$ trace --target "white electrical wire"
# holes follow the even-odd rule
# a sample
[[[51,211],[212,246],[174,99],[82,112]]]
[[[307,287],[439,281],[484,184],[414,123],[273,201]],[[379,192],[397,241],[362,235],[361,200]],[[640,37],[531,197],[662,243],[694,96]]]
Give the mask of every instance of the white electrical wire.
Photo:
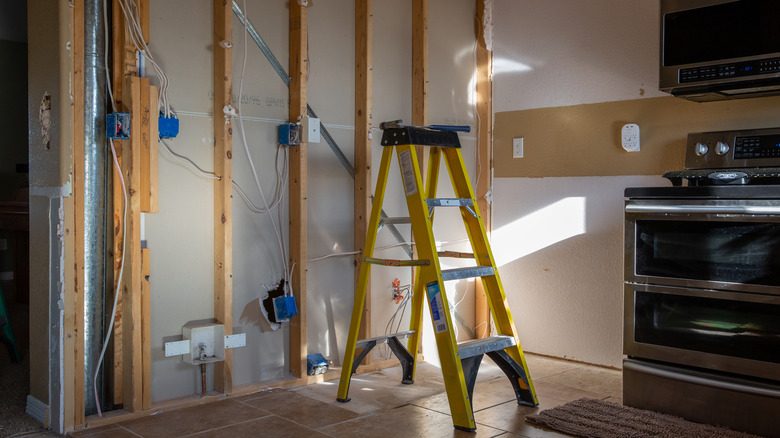
[[[143,36],[143,32],[139,24],[140,20],[138,6],[134,0],[117,0],[121,9],[127,25],[128,33],[131,41],[138,51],[152,66],[160,83],[160,91],[158,99],[160,108],[164,115],[169,118],[173,115],[168,97],[168,93],[169,79],[160,66],[154,59],[152,54]]]
[[[243,88],[247,58],[248,29],[246,24],[248,20],[244,20],[243,45],[243,56],[238,98],[238,115],[242,141],[255,182],[266,210],[270,211],[271,209],[266,199],[260,183],[256,168],[247,143],[245,129],[243,121],[243,112],[241,106],[241,97],[243,92]],[[277,227],[277,225],[272,214],[268,214],[276,236],[280,251],[281,259],[281,265],[283,272],[283,278],[287,283],[291,296],[292,294],[292,287],[290,279],[292,275],[292,266],[288,272],[286,267],[288,258],[282,239],[280,230],[281,226]],[[244,14],[248,17],[246,5],[246,0],[244,0],[243,3]]]
[[[113,307],[107,333],[103,345],[98,361],[93,378],[93,388],[99,417],[103,417],[100,407],[100,401],[97,389],[97,379],[99,372],[113,329],[118,302],[118,298],[120,293],[125,262],[125,252],[126,244],[127,226],[123,226],[122,249],[122,255],[120,265],[119,273],[116,279],[117,287],[116,285]],[[118,162],[114,145],[112,140],[110,140],[112,154],[114,163],[118,173],[122,188],[123,200],[123,222],[126,223],[127,219],[127,192],[123,176],[121,167]]]

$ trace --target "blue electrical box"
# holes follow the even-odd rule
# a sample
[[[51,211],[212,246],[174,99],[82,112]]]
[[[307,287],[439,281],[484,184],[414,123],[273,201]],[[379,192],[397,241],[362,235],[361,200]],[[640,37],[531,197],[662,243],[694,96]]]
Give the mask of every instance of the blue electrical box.
[[[320,354],[312,354],[307,356],[307,374],[311,376],[326,373],[329,365],[327,360]]]
[[[286,295],[284,295],[273,299],[273,303],[276,321],[279,322],[289,320],[289,318],[297,314],[297,308],[294,297]]]
[[[131,115],[127,113],[112,113],[106,115],[106,137],[110,139],[130,139],[130,129]]]
[[[166,117],[161,114],[158,119],[158,124],[159,138],[163,139],[170,138],[174,138],[178,135],[179,131],[179,120],[173,116],[169,117]]]
[[[299,124],[291,123],[286,123],[278,126],[278,141],[280,145],[293,146],[300,144],[300,139],[301,127]]]

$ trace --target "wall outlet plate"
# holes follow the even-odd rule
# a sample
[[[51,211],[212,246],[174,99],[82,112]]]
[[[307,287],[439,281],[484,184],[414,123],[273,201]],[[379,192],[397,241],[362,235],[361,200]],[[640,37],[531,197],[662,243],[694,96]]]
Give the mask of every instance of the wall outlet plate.
[[[626,124],[622,126],[621,135],[621,141],[623,149],[629,152],[635,152],[640,150],[640,132],[638,124]]]
[[[513,138],[513,158],[523,158],[524,154],[524,138],[522,137],[515,137],[517,138]]]

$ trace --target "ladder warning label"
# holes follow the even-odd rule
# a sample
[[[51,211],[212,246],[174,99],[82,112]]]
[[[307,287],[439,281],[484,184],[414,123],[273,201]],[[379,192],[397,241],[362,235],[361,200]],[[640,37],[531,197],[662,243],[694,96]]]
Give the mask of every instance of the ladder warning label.
[[[417,193],[418,191],[415,176],[414,168],[410,149],[399,153],[399,159],[402,172],[402,176],[406,194],[407,197]]]
[[[442,300],[442,296],[440,292],[438,282],[431,282],[426,285],[426,289],[430,303],[430,305],[434,326],[436,333],[447,331],[447,324]]]

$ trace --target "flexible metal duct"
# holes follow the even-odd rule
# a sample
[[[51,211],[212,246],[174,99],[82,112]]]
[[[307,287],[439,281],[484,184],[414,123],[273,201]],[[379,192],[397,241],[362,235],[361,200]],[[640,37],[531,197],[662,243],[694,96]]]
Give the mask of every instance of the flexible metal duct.
[[[84,371],[85,393],[85,414],[90,415],[97,413],[97,404],[93,379],[102,345],[104,313],[106,250],[106,184],[107,154],[105,133],[106,99],[105,45],[103,0],[86,0],[84,6],[85,22],[84,37],[84,240],[84,342],[85,361]],[[103,400],[103,379],[102,375],[97,378],[97,393]]]

